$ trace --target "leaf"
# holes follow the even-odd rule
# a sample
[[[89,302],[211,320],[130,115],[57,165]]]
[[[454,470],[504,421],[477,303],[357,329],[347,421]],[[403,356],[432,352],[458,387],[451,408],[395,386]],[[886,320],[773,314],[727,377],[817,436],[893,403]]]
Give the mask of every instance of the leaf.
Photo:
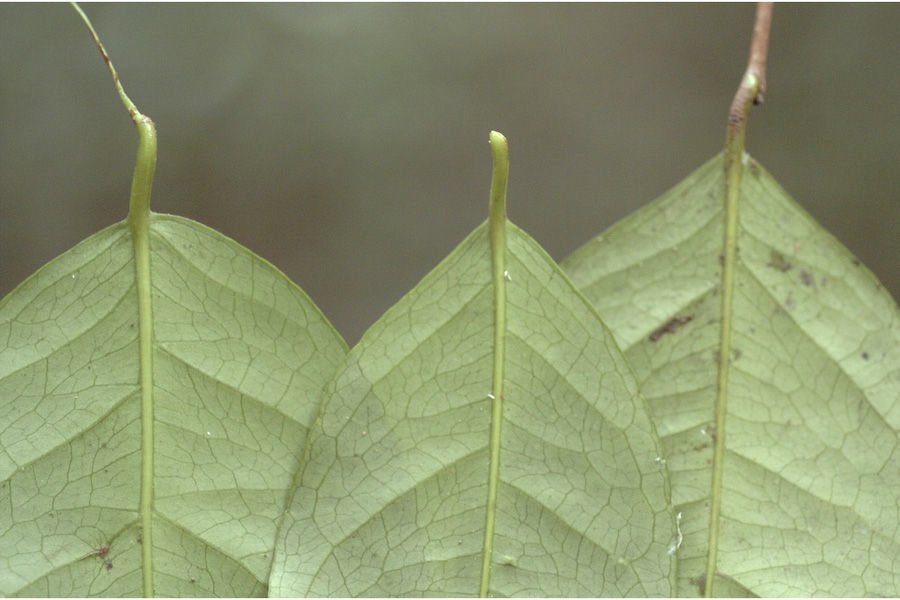
[[[657,438],[631,372],[595,312],[538,244],[492,209],[492,216],[364,334],[335,376],[321,416],[309,437],[307,457],[279,534],[269,593],[280,596],[469,596],[480,594],[540,596],[668,595],[674,574],[668,549],[675,539],[674,520],[668,501],[667,475],[658,462]],[[502,237],[500,269],[490,251]],[[500,368],[501,395],[494,374]],[[487,553],[489,572],[482,571]]]
[[[672,500],[682,515],[683,544],[678,553],[678,595],[843,596],[897,596],[900,592],[900,336],[898,306],[867,269],[793,201],[755,161],[746,157],[741,181],[734,296],[724,430],[715,431],[723,242],[725,181],[723,158],[720,154],[658,200],[599,235],[563,263],[563,267],[608,324],[636,372],[662,440],[672,479]],[[722,444],[722,487],[712,482],[716,440]],[[709,532],[712,502],[721,502],[717,531]],[[713,586],[706,590],[706,561],[715,556]]]
[[[0,595],[47,596],[144,595],[142,579],[151,571],[155,594],[166,596],[244,596],[265,594],[276,528],[307,432],[317,414],[322,390],[347,347],[304,293],[267,262],[222,235],[186,218],[151,214],[149,280],[152,297],[152,414],[141,403],[137,277],[132,232],[125,221],[99,232],[40,269],[0,303]],[[141,473],[154,468],[146,494],[153,508],[141,510]],[[142,530],[142,518],[153,527],[151,561],[141,555],[148,534]],[[105,556],[81,557],[105,544],[110,548]],[[142,445],[142,427],[151,429],[153,446]]]

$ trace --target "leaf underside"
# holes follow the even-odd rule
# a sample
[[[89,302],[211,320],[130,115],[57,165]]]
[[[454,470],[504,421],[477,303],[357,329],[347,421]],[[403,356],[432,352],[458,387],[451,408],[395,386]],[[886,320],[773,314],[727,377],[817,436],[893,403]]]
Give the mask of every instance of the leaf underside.
[[[130,230],[124,222],[102,230],[45,266],[0,302],[0,594],[30,596],[141,596],[142,569],[152,568],[157,596],[264,596],[275,532],[307,433],[317,414],[323,388],[347,349],[343,342],[304,293],[267,262],[211,229],[183,218],[154,214],[151,226],[151,277],[153,302],[154,448],[142,447],[135,259]],[[142,457],[151,451],[155,461],[152,565],[142,563],[139,503]],[[79,560],[108,543],[108,553]]]
[[[517,228],[507,224],[507,328],[498,497],[496,507],[487,506],[494,317],[487,225],[480,227],[368,331],[347,357],[329,387],[322,415],[310,434],[308,452],[277,543],[269,594],[283,596],[474,596],[480,585],[486,511],[497,511],[488,593],[500,596],[654,596],[670,594],[674,576],[669,548],[676,537],[665,471],[660,465],[658,440],[630,369],[596,313],[537,244]]]
[[[0,594],[11,596],[140,596],[142,568],[153,568],[157,596],[249,596],[270,595],[472,596],[479,590],[486,515],[494,510],[496,522],[489,587],[492,596],[697,596],[897,596],[900,582],[900,311],[872,274],[803,211],[758,164],[747,157],[742,180],[726,428],[714,430],[725,188],[722,156],[707,163],[669,193],[590,242],[563,264],[571,281],[526,233],[507,225],[508,303],[499,493],[496,506],[487,506],[493,315],[488,228],[480,227],[372,328],[351,353],[311,301],[271,265],[212,230],[186,219],[154,214],[151,232],[154,323],[154,448],[141,448],[137,308],[132,240],[125,223],[103,230],[47,265],[0,302]],[[142,563],[138,507],[142,455],[148,451],[155,461],[152,564]],[[715,436],[725,439],[723,487],[710,487]],[[721,502],[718,537],[709,539],[709,507],[715,493]],[[710,542],[717,548],[716,579],[704,581]],[[105,543],[109,553],[82,559]]]
[[[573,254],[562,266],[609,326],[634,369],[662,441],[671,476],[674,509],[682,513],[683,545],[678,551],[677,595],[694,596],[706,593],[705,571],[710,540],[717,546],[716,576],[712,596],[897,596],[900,592],[900,374],[900,316],[896,303],[867,269],[822,228],[754,161],[746,156],[741,188],[731,354],[725,431],[715,431],[717,355],[721,314],[720,281],[722,267],[725,181],[723,156],[717,156],[655,202],[627,218]],[[722,489],[711,488],[711,458],[717,435],[726,436]],[[718,539],[709,540],[710,502],[714,493],[722,494]]]

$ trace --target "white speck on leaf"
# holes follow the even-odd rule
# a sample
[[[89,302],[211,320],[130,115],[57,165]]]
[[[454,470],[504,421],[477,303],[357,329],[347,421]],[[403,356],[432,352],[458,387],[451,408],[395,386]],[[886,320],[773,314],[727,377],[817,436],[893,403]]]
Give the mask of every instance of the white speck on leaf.
[[[682,532],[680,528],[680,524],[682,517],[682,512],[679,511],[676,516],[676,542],[669,547],[668,554],[673,554],[679,549],[682,544],[683,540],[683,536]]]

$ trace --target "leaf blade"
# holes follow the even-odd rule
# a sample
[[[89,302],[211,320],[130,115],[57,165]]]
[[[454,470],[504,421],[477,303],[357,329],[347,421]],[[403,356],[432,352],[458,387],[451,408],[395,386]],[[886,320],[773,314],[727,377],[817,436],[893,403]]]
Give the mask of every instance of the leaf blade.
[[[897,306],[869,272],[797,205],[756,162],[746,158],[741,194],[727,431],[718,576],[711,593],[725,595],[740,588],[763,596],[895,594],[900,582],[895,568],[871,565],[864,576],[852,559],[841,556],[838,543],[821,522],[812,528],[814,540],[834,540],[829,544],[809,541],[802,519],[790,527],[774,516],[781,511],[822,513],[828,506],[845,532],[895,531],[898,511],[882,503],[878,528],[869,517],[856,517],[841,507],[851,502],[837,494],[831,506],[814,487],[831,486],[846,493],[855,489],[869,498],[895,497],[900,481],[897,456],[873,454],[860,440],[836,445],[835,440],[858,438],[860,427],[891,448],[897,445],[898,323]],[[719,155],[655,202],[618,224],[574,254],[563,265],[615,333],[635,369],[661,435],[673,478],[673,500],[686,519],[684,546],[679,552],[679,595],[703,595],[706,585],[702,564],[706,551],[711,451],[717,432],[711,429],[715,399],[717,332],[721,316],[717,294],[723,231],[724,173]],[[757,517],[744,497],[762,498],[795,489],[785,507],[767,500],[767,517]],[[694,315],[690,323],[651,342],[647,335],[675,315]],[[896,539],[859,535],[887,557],[900,548]],[[868,424],[875,416],[861,416],[854,402],[882,416],[883,426]],[[783,536],[778,552],[762,552],[771,536]],[[831,454],[820,464],[806,456],[812,447]],[[809,554],[830,552],[826,559],[806,565],[802,548]],[[822,419],[821,411],[837,411],[846,421]],[[869,477],[870,462],[883,467],[881,477]]]
[[[156,592],[165,595],[258,595],[264,593],[275,529],[306,433],[317,412],[321,389],[347,348],[308,297],[268,263],[219,234],[187,219],[153,214],[150,227],[154,333],[156,428],[154,506]],[[3,423],[37,421],[47,430],[66,427],[54,439],[33,426],[6,427],[0,437],[7,503],[0,529],[4,555],[0,567],[3,595],[139,595],[141,536],[137,509],[141,459],[135,273],[129,227],[123,223],[104,230],[47,265],[0,302],[0,331],[5,333],[0,355],[6,368],[0,375]],[[103,543],[109,543],[108,571],[99,559],[77,560]],[[246,357],[243,371],[234,367]],[[52,525],[53,535],[40,534]]]
[[[474,595],[480,586],[489,461],[493,322],[490,254],[486,226],[480,227],[365,334],[334,379],[321,419],[310,438],[307,459],[281,533],[269,591],[274,595]],[[513,324],[526,318],[552,328],[537,312],[543,305],[577,307],[593,333],[603,329],[595,314],[538,246],[513,225],[507,225],[508,303],[507,354],[500,472],[490,594],[535,593],[565,595],[635,591],[662,593],[668,587],[667,548],[674,536],[671,511],[666,503],[665,474],[655,462],[652,428],[633,384],[627,396],[606,391],[607,410],[631,414],[646,430],[633,425],[618,432],[594,405],[601,403],[599,393],[587,400],[563,375],[568,371],[605,372],[611,382],[617,369],[624,369],[623,382],[630,376],[613,343],[607,335],[590,336],[571,314],[558,315],[570,328],[581,328],[582,351],[571,348],[571,340],[559,333],[542,353],[556,361],[573,356],[585,363],[553,375],[560,389],[549,394],[529,372],[536,360],[534,346],[547,336]],[[568,437],[558,431],[562,424],[538,422],[541,410],[553,412],[553,399],[564,409],[592,413],[589,441],[573,440],[568,445],[586,444],[592,452],[588,459],[560,446]],[[639,473],[646,479],[647,497],[626,503],[630,488],[596,465],[615,464],[614,454],[593,435],[603,431],[610,447],[640,447],[641,462],[618,456],[627,466],[618,472]],[[618,545],[607,538],[622,519],[614,514],[626,504],[656,520],[656,527],[649,531],[622,531]],[[535,472],[533,451],[547,452],[546,473]],[[577,461],[579,477],[565,471],[566,462]],[[575,380],[599,385],[599,378],[583,374]],[[568,538],[555,539],[562,530],[578,530]],[[563,573],[553,577],[541,576],[542,568]],[[546,294],[535,306],[532,291]],[[595,500],[593,494],[602,489],[610,496]],[[557,433],[552,444],[542,429]],[[555,550],[540,549],[542,540]]]

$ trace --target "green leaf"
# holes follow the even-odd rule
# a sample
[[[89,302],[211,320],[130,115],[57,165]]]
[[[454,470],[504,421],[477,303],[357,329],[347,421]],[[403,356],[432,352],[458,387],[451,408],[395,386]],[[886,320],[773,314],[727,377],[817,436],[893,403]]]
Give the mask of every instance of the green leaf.
[[[536,242],[506,220],[492,202],[491,220],[476,230],[364,335],[335,375],[321,417],[309,436],[307,457],[278,537],[269,593],[282,596],[472,596],[477,594],[543,596],[668,595],[675,575],[669,550],[675,541],[674,515],[669,504],[666,470],[658,463],[659,443],[632,374],[612,338],[590,306]]]
[[[132,228],[125,222],[104,229],[42,268],[0,302],[0,594],[7,596],[124,596],[145,594],[144,579],[150,571],[157,596],[244,596],[265,594],[276,529],[308,430],[317,415],[323,389],[347,348],[308,297],[270,264],[220,234],[185,218],[150,214],[150,269],[146,276],[152,298],[152,414],[142,405],[139,309]],[[146,493],[152,502],[149,514],[141,508],[141,473],[153,459],[153,470]],[[147,537],[141,518],[153,528],[150,560],[141,553]],[[106,556],[81,557],[108,544]],[[153,445],[141,444],[148,427]]]
[[[724,409],[725,430],[715,431],[725,216],[725,177],[723,156],[717,156],[655,202],[609,229],[564,261],[563,267],[610,327],[636,373],[662,441],[672,478],[672,500],[682,515],[683,545],[678,551],[678,595],[845,596],[897,596],[900,592],[900,318],[896,303],[867,269],[822,228],[754,161],[745,156],[739,203],[727,394],[719,405]],[[720,443],[721,487],[713,485],[716,442]],[[710,531],[711,505],[720,502],[717,530]],[[706,585],[707,561],[712,556],[715,579],[711,587]]]

